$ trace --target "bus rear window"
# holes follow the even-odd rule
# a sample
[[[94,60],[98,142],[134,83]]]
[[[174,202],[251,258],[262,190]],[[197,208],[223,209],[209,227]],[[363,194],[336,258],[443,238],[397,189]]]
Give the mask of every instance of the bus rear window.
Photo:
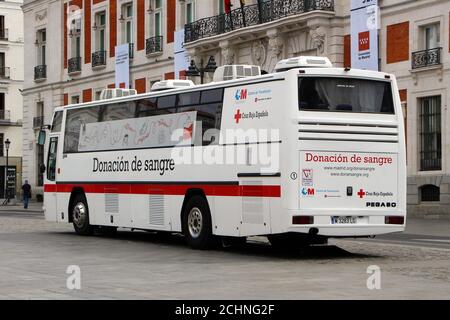
[[[306,111],[321,111],[344,112],[368,113],[395,114],[394,109],[391,85],[390,82],[384,81],[368,80],[352,78],[322,77],[303,77],[299,79],[298,89],[299,103],[299,110]]]

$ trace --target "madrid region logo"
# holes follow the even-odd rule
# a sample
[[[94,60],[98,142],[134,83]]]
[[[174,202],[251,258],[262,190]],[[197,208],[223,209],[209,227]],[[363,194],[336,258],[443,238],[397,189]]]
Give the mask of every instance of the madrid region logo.
[[[236,91],[235,98],[238,101],[242,100],[246,100],[247,98],[247,93],[248,93],[247,89],[239,89]]]
[[[314,196],[315,194],[315,189],[313,188],[309,188],[303,187],[301,190],[302,197],[303,196]]]

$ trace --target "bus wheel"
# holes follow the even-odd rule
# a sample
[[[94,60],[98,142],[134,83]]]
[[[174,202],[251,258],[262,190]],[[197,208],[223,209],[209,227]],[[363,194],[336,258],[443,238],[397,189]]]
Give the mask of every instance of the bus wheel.
[[[289,233],[285,234],[280,234],[268,235],[268,239],[272,247],[277,250],[284,251],[288,251],[299,250],[303,248],[308,247],[310,243],[308,240],[308,235],[298,234],[292,234]]]
[[[77,234],[82,235],[92,235],[94,232],[94,227],[90,225],[89,218],[89,213],[86,199],[84,195],[78,193],[75,197],[72,208],[71,213],[72,211],[72,219],[74,228]]]
[[[183,233],[189,246],[193,249],[203,250],[211,248],[215,244],[216,240],[212,233],[212,227],[210,211],[206,200],[201,196],[193,196],[188,202],[183,213],[182,226],[183,224]]]

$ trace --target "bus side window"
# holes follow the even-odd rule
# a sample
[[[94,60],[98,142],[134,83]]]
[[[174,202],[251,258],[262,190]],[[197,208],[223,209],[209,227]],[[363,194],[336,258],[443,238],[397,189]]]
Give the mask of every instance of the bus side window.
[[[53,136],[50,140],[49,147],[47,165],[47,179],[50,181],[55,181],[56,171],[56,164],[57,150],[58,138]]]
[[[177,96],[176,95],[172,95],[170,96],[166,96],[160,97],[159,96],[157,106],[158,104],[158,109],[172,108],[176,107],[176,100]]]
[[[55,113],[52,124],[51,132],[60,132],[61,130],[62,125],[63,111],[59,111]]]
[[[200,91],[195,91],[197,92],[193,92],[183,93],[178,95],[178,105],[179,107],[183,106],[198,105],[200,102]]]
[[[196,120],[198,125],[197,128],[202,130],[201,135],[201,145],[217,144],[219,140],[218,135],[220,131],[220,127],[222,107],[222,103],[213,103],[211,104],[205,104],[187,107],[178,108],[178,112],[182,112],[197,111],[197,116]],[[200,145],[200,140],[194,142],[196,145]],[[196,136],[200,139],[198,132]]]
[[[152,116],[156,114],[157,106],[157,98],[150,98],[146,99],[142,99],[137,102],[136,115],[136,117],[145,117]]]
[[[129,101],[127,102],[117,103],[104,106],[101,107],[100,116],[99,121],[104,122],[108,121],[123,120],[127,119],[134,118],[136,113],[136,101]]]
[[[215,103],[222,103],[223,101],[223,89],[214,89],[210,90],[207,90],[202,92],[201,97],[201,102],[202,104]]]
[[[81,130],[85,129],[86,124],[98,122],[99,116],[99,107],[95,106],[96,107],[82,108],[78,109],[68,110],[66,116],[66,121],[64,141],[64,153],[78,152],[78,148],[80,135]]]

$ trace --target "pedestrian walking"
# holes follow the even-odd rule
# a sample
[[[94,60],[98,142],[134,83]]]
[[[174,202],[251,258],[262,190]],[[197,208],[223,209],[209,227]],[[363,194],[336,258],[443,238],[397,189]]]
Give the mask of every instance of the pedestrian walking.
[[[27,209],[28,207],[29,200],[31,197],[31,187],[27,180],[25,180],[25,182],[23,186],[22,185],[23,197],[24,209]]]

